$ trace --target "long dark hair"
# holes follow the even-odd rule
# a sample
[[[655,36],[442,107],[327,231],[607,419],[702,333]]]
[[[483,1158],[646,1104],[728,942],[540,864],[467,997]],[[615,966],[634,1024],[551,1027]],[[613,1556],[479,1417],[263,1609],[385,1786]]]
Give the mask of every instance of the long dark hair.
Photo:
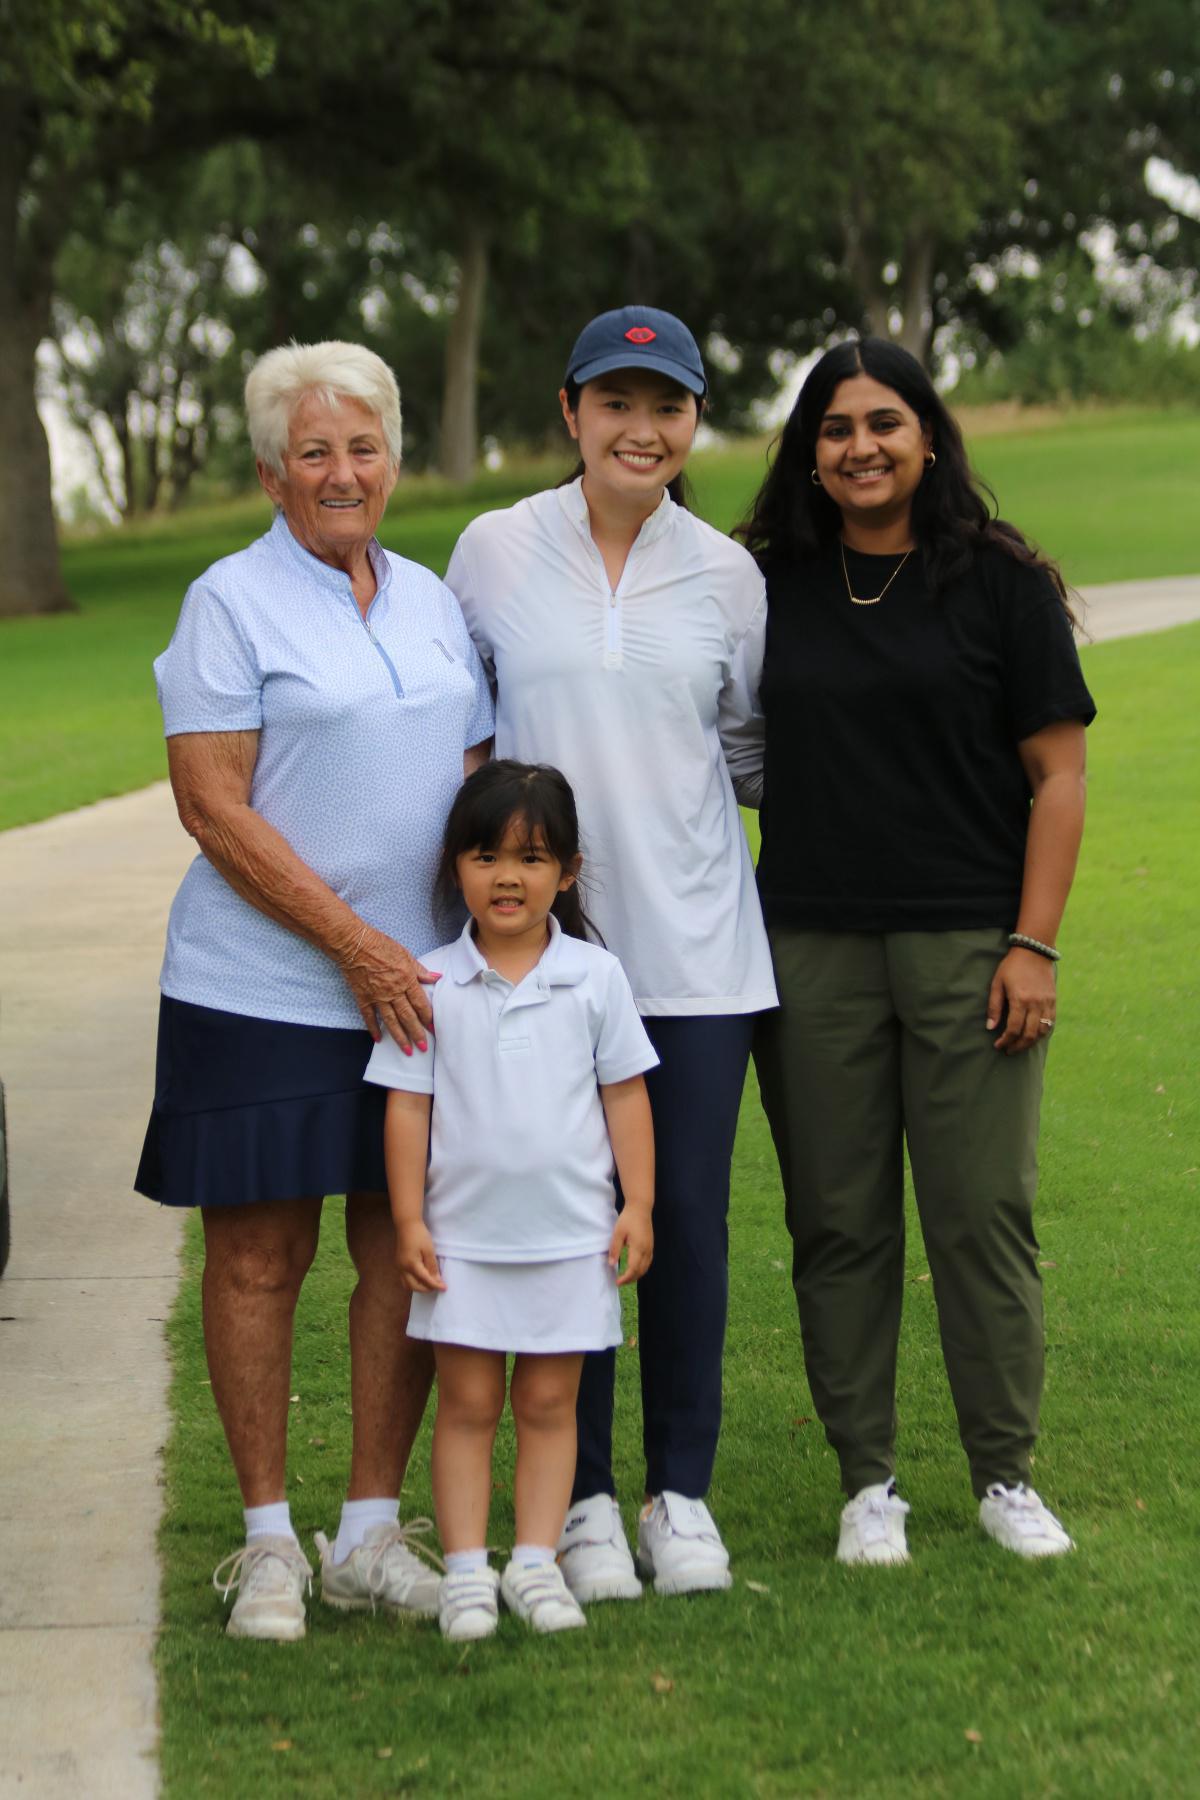
[[[694,494],[685,469],[681,470],[666,486],[666,493],[675,504],[688,511],[694,510]],[[573,414],[577,414],[582,387],[578,382],[568,379],[565,385],[568,407]],[[585,472],[585,464],[580,456],[575,466],[557,485],[566,486],[580,478]],[[696,402],[697,426],[703,418],[705,407],[705,397],[692,394]],[[691,392],[679,383],[680,393]]]
[[[438,905],[449,911],[459,897],[456,869],[458,858],[477,849],[496,851],[513,822],[531,844],[539,832],[549,854],[566,869],[580,853],[580,835],[573,791],[562,773],[552,766],[526,764],[510,759],[497,759],[478,768],[460,787],[446,821],[435,889]],[[551,908],[564,933],[577,939],[603,941],[585,910],[578,878],[570,888],[557,894]]]
[[[995,495],[971,468],[960,429],[921,364],[906,350],[886,340],[868,337],[844,342],[825,353],[809,373],[781,434],[766,478],[748,514],[733,532],[765,569],[772,562],[810,555],[836,538],[842,525],[840,510],[822,487],[811,482],[820,427],[839,383],[863,373],[896,392],[920,419],[935,457],[916,490],[912,505],[912,532],[921,549],[929,589],[935,596],[968,568],[976,551],[990,545],[1019,562],[1047,572],[1069,617],[1075,619],[1059,567],[1033,547],[1015,526],[997,517]]]

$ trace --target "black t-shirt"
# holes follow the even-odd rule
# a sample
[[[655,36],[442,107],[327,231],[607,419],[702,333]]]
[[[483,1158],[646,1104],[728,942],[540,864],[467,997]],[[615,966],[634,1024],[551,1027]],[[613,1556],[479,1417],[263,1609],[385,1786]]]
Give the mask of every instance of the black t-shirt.
[[[1067,618],[1048,575],[990,547],[978,553],[969,572],[930,598],[919,553],[912,555],[877,606],[850,604],[836,541],[804,563],[766,570],[769,607],[762,693],[766,732],[759,885],[768,922],[800,928],[871,931],[1014,927],[1019,905],[1031,793],[1017,750],[1018,742],[1054,722],[1095,717]],[[898,559],[845,552],[854,594],[879,594]]]

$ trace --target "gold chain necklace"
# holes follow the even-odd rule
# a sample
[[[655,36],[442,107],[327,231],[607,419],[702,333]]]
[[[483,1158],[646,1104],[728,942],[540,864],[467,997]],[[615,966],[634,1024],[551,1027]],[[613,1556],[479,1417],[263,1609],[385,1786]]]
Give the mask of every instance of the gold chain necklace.
[[[912,553],[911,549],[902,556],[900,561],[878,595],[871,597],[858,597],[853,594],[846,564],[844,543],[839,540],[843,573],[848,597],[855,606],[870,606],[879,603],[897,577]]]

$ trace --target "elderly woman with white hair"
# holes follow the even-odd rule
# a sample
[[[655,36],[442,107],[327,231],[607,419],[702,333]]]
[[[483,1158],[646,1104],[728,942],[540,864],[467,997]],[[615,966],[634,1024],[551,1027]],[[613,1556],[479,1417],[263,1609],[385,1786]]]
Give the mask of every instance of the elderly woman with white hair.
[[[400,1483],[431,1385],[430,1347],[405,1336],[409,1297],[396,1266],[383,1154],[383,1091],[362,1081],[372,1044],[386,1031],[409,1056],[425,1053],[432,1012],[423,986],[437,979],[409,953],[446,936],[432,909],[442,823],[465,773],[486,759],[493,721],[488,686],[453,594],[427,570],[381,548],[374,535],[399,473],[401,417],[395,377],[372,351],[337,342],[275,349],[257,362],[246,383],[247,418],[261,484],[278,509],[268,533],[215,565],[189,587],[171,644],[155,664],[179,817],[200,848],[172,905],[163,970],[155,1101],[135,1186],[166,1205],[200,1207],[204,1226],[203,1320],[212,1387],[243,1496],[247,1542],[213,1576],[220,1592],[238,1591],[227,1628],[235,1637],[301,1638],[312,1571],[293,1530],[284,1486],[293,1318],[299,1290],[316,1250],[323,1196],[345,1193],[346,1242],[358,1276],[349,1311],[353,1448],[347,1500],[334,1544],[317,1534],[323,1600],[336,1607],[436,1613],[437,1578],[398,1516]]]

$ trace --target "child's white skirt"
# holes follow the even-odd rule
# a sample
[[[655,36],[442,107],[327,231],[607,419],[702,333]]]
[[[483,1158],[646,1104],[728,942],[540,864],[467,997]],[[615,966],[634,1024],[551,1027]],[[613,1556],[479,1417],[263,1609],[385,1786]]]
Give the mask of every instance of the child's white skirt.
[[[488,1264],[441,1257],[438,1262],[445,1292],[413,1295],[407,1332],[410,1337],[497,1351],[548,1354],[598,1350],[618,1345],[622,1340],[621,1306],[615,1271],[609,1266],[605,1251],[566,1260],[532,1264]]]

